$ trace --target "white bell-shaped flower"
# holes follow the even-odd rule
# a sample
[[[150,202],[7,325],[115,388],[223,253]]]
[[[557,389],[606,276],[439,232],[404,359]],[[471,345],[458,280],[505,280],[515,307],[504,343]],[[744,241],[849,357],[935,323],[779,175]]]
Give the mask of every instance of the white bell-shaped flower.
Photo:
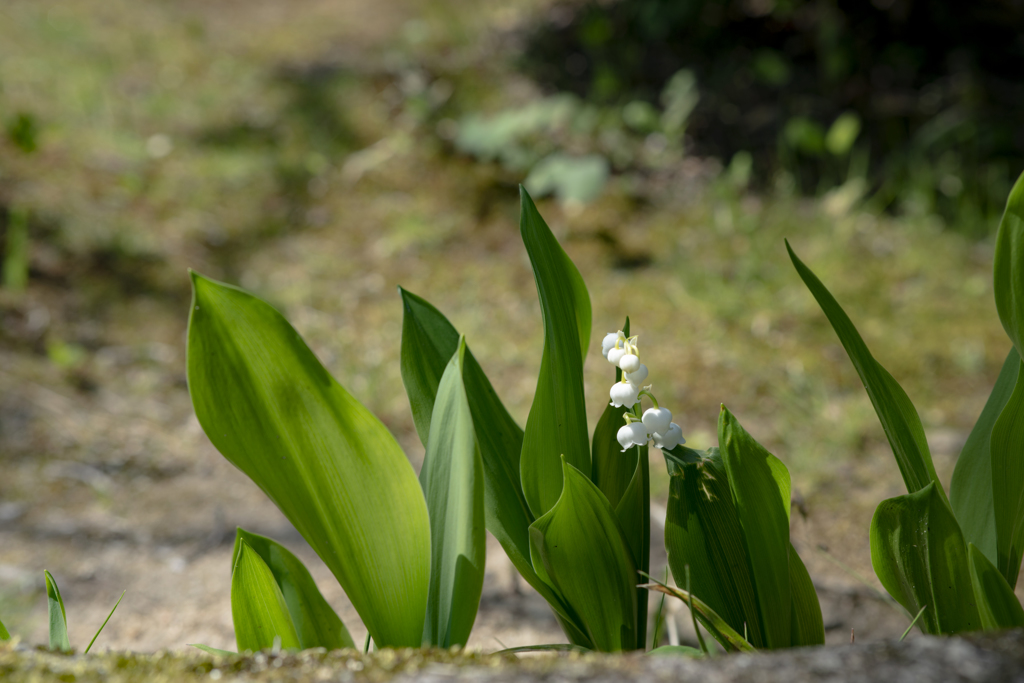
[[[687,443],[682,434],[681,427],[675,423],[671,423],[665,434],[654,434],[653,439],[655,444],[659,449],[670,450],[680,444]]]
[[[632,422],[619,429],[617,433],[617,439],[622,447],[623,452],[635,445],[642,446],[647,444],[649,436],[645,427],[641,422]]]
[[[646,365],[641,363],[638,369],[633,372],[626,372],[624,376],[628,382],[637,386],[641,385],[648,375],[648,369]]]
[[[621,359],[626,354],[626,350],[623,348],[613,348],[609,350],[606,356],[607,360],[614,365],[618,366]]]
[[[606,359],[610,351],[616,346],[617,342],[625,340],[625,334],[620,330],[614,333],[607,333],[602,340],[602,354]]]
[[[641,365],[639,357],[633,353],[625,353],[620,359],[618,365],[624,372],[629,373],[638,371]]]
[[[626,382],[616,382],[610,389],[611,406],[620,407],[624,406],[630,409],[638,400],[640,387]]]
[[[661,435],[665,434],[668,430],[672,421],[672,414],[667,408],[650,408],[643,413],[642,422],[652,434]]]

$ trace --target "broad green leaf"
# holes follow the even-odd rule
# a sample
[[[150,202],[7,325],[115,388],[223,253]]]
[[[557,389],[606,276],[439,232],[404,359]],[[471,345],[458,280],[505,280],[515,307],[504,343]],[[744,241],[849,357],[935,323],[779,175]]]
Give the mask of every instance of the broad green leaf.
[[[982,626],[973,595],[967,559],[967,550],[960,530],[946,502],[939,496],[937,483],[930,483],[917,492],[882,501],[874,512],[870,528],[871,560],[875,573],[886,590],[912,615],[927,605],[920,622],[923,632],[936,635],[976,630]]]
[[[644,574],[650,571],[650,470],[648,446],[631,448],[641,453],[636,459],[636,466],[628,486],[618,503],[614,506],[615,514],[631,552],[635,566]],[[645,647],[647,635],[648,590],[644,588],[637,588],[637,639],[638,647]]]
[[[11,639],[10,635],[3,623],[0,620],[0,641],[6,641]]]
[[[124,596],[126,591],[123,591],[108,615],[95,634],[84,651],[84,654],[88,654],[96,640],[102,632],[120,603]]]
[[[1016,585],[1024,549],[1024,374],[1018,369],[1018,379],[1012,394],[994,424],[991,436],[991,465],[992,501],[996,532],[997,566],[1011,587]]]
[[[477,614],[483,582],[486,551],[483,468],[463,379],[465,340],[463,336],[442,377],[434,404],[426,452],[420,479],[426,498],[431,525],[431,572],[423,637],[424,644],[446,648],[454,645],[465,646]]]
[[[531,511],[536,519],[550,510],[563,490],[561,457],[589,478],[591,474],[591,461],[583,389],[582,366],[589,340],[591,317],[589,297],[579,273],[539,214],[528,194],[521,187],[521,234],[533,267],[543,319],[544,345],[537,388],[526,426],[520,464],[522,488]]]
[[[1018,178],[1008,197],[1006,207],[997,233],[994,263],[994,291],[997,310],[1003,326],[1019,354],[1024,355],[1024,271],[1024,172]]]
[[[714,447],[704,456],[696,453],[695,462],[679,463],[666,457],[671,477],[665,529],[665,542],[669,565],[677,584],[685,584],[685,567],[690,566],[690,590],[736,631],[742,632],[746,623],[749,642],[760,649],[766,645],[749,558],[731,493],[728,477],[718,449]]]
[[[813,645],[824,645],[825,639],[823,619],[819,601],[809,573],[794,547],[790,544],[789,553],[790,587],[792,598],[792,619],[791,624],[792,646],[797,647]]]
[[[520,482],[520,453],[522,449],[523,432],[508,413],[467,345],[464,358],[463,379],[483,463],[485,492],[484,500],[487,529],[493,534],[524,579],[550,603],[571,642],[586,646],[589,641],[560,596],[537,576],[530,559],[529,526],[534,520],[524,497]],[[420,436],[425,446],[428,439],[430,420],[440,380],[449,360],[458,348],[459,333],[437,309],[425,300],[405,290],[401,290],[403,302],[402,374]]]
[[[65,607],[58,587],[53,577],[48,571],[44,569],[44,576],[46,587],[48,607],[49,627],[49,646],[50,650],[70,651],[71,647],[68,635]]]
[[[232,575],[231,590],[231,606],[237,644],[239,652],[250,650],[254,652],[273,647],[275,639],[279,639],[280,647],[288,649],[300,649],[301,645],[285,599],[270,569],[260,556],[243,539],[240,543]]]
[[[239,653],[224,650],[201,644],[189,644],[189,646],[194,647],[202,651],[216,656],[227,657],[237,656]]]
[[[792,613],[789,558],[790,547],[789,532],[790,485],[788,471],[782,463],[755,441],[723,405],[720,412],[719,427],[719,445],[748,556],[761,615],[766,648],[790,647],[792,635]]]
[[[786,246],[794,266],[822,309],[838,336],[863,383],[890,444],[909,493],[923,489],[930,482],[936,482],[939,495],[944,501],[947,497],[937,478],[924,431],[918,414],[910,399],[897,382],[873,357],[850,319],[827,289],[796,255],[787,241]]]
[[[232,565],[236,564],[243,543],[260,556],[270,570],[283,596],[296,631],[301,648],[323,647],[329,650],[355,647],[354,642],[344,624],[322,595],[309,572],[300,560],[286,548],[269,538],[237,528]]]
[[[994,630],[1024,627],[1024,610],[1010,585],[999,571],[974,544],[968,543],[968,558],[972,585],[982,626],[985,630]]]
[[[735,630],[719,615],[708,605],[691,593],[679,588],[668,586],[656,581],[651,582],[644,587],[663,593],[681,600],[688,606],[692,604],[698,619],[713,637],[728,651],[754,652],[755,648]]]
[[[207,435],[220,452],[265,491],[335,574],[378,646],[420,646],[429,574],[429,525],[425,501],[412,467],[386,427],[331,377],[291,326],[274,308],[241,290],[193,274],[193,300],[188,333],[188,384],[196,414]]]
[[[952,509],[968,543],[972,543],[993,563],[998,562],[993,492],[991,439],[993,427],[1014,390],[1019,374],[1020,358],[1015,348],[1011,348],[989,397],[959,456],[952,476],[949,495]]]
[[[601,651],[631,650],[645,645],[637,642],[637,592],[638,574],[628,545],[613,511],[604,496],[584,473],[564,461],[564,484],[562,495],[548,513],[539,518],[530,528],[533,563],[539,575],[563,596],[576,613],[595,649]]]

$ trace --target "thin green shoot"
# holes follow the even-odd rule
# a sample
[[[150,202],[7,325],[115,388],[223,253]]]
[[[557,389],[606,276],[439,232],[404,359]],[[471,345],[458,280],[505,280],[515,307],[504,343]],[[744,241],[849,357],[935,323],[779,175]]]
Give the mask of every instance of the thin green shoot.
[[[371,636],[368,631],[366,637],[364,644],[363,652],[365,654],[369,653],[370,649],[371,641]]]
[[[689,600],[688,605],[692,622],[701,650],[708,658],[711,654],[707,647],[700,630],[696,617],[696,613],[693,604],[693,595],[691,591],[690,580],[690,566],[685,564],[686,582],[686,589]]]
[[[662,636],[662,630],[665,624],[665,606],[667,597],[666,593],[662,595],[654,615],[654,626],[651,645],[652,650],[658,647]],[[666,567],[664,582],[668,581],[668,570]]]
[[[126,591],[123,591],[121,595],[104,621],[84,651],[84,654],[88,654],[92,646],[108,622],[111,617],[123,598]]]
[[[237,655],[239,653],[220,649],[201,644],[187,644],[191,647],[194,647],[211,655],[228,657]]]
[[[924,605],[919,611],[910,624],[901,636],[899,640],[901,642],[905,639],[922,615],[927,608],[927,605]]]
[[[566,643],[562,644],[550,644],[523,646],[504,649],[494,654],[514,654],[530,652],[559,651],[585,653],[592,652],[589,649],[576,645]]]

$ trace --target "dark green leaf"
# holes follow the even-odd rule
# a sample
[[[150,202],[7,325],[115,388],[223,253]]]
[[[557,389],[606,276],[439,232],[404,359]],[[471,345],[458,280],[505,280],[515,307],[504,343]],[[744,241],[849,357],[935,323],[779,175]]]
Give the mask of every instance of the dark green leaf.
[[[997,233],[994,263],[994,290],[997,309],[1004,328],[1020,355],[1024,355],[1024,271],[1024,174],[1020,174],[1008,198],[1006,208]]]
[[[786,246],[794,266],[824,312],[847,352],[863,383],[888,439],[909,493],[920,490],[930,482],[936,482],[939,495],[945,500],[946,496],[938,480],[918,413],[907,395],[893,377],[873,357],[848,316],[821,282],[798,258],[786,241]]]
[[[233,567],[237,562],[240,550],[243,542],[266,563],[283,595],[298,637],[301,648],[323,647],[329,650],[355,647],[354,642],[344,624],[324,598],[303,563],[285,547],[269,538],[237,528],[233,555]]]
[[[789,535],[790,484],[788,471],[782,463],[753,439],[726,408],[722,405],[719,422],[719,446],[748,556],[761,615],[766,648],[790,647],[792,635],[792,604],[789,561],[790,544]]]
[[[123,591],[108,615],[90,641],[84,652],[86,655],[90,651],[92,646],[103,630],[123,598],[126,591]]]
[[[49,627],[49,646],[50,650],[70,651],[71,647],[68,636],[65,607],[58,587],[53,577],[48,571],[44,569],[44,576],[46,587],[48,607]]]
[[[971,580],[982,626],[987,630],[1007,629],[1024,627],[1024,610],[1010,585],[1004,577],[976,546],[968,543],[968,556]]]
[[[871,557],[874,570],[883,586],[910,614],[916,614],[922,607],[927,606],[920,623],[923,632],[935,635],[977,630],[982,626],[973,597],[965,544],[960,530],[947,504],[940,496],[934,482],[917,492],[882,501],[874,513],[870,529]]]
[[[1016,585],[1024,549],[1024,372],[1018,371],[1018,378],[1014,390],[993,426],[991,437],[991,463],[992,501],[996,532],[997,566],[1011,587]]]
[[[591,316],[589,297],[579,273],[539,214],[528,194],[521,187],[521,234],[533,267],[542,313],[544,332],[544,346],[537,388],[526,426],[520,465],[522,489],[533,516],[538,518],[552,508],[562,491],[562,458],[589,478],[591,474],[591,461],[583,389],[582,366],[589,339]]]
[[[595,649],[601,651],[631,650],[637,648],[637,571],[628,545],[613,511],[602,492],[581,472],[564,461],[564,485],[562,495],[548,513],[537,519],[530,529],[533,564],[540,576],[562,595],[578,617]]]
[[[1014,390],[1020,366],[1020,358],[1015,348],[1011,348],[989,397],[959,456],[952,476],[949,497],[952,508],[967,543],[972,543],[993,563],[998,562],[993,492],[991,439],[993,427]]]
[[[636,466],[629,484],[617,505],[614,506],[615,514],[631,552],[635,565],[639,571],[646,573],[650,570],[650,470],[648,446],[632,448],[641,454],[636,459]],[[648,591],[644,588],[638,588],[637,603],[637,639],[638,647],[643,647],[646,642],[647,632]]]
[[[819,600],[808,571],[791,543],[789,556],[790,584],[792,599],[792,619],[791,623],[792,645],[796,647],[815,645],[823,645],[825,641],[824,626]]]
[[[301,645],[284,597],[270,569],[260,556],[244,540],[240,542],[232,576],[231,591],[231,606],[237,644],[239,652],[250,650],[254,652],[273,647],[277,638],[281,648],[300,649]]]
[[[194,295],[188,334],[188,383],[197,417],[215,447],[267,493],[334,573],[379,646],[420,646],[429,576],[429,524],[424,498],[412,467],[386,427],[331,377],[287,321],[269,305],[234,287],[215,282],[193,273]]]
[[[426,497],[431,525],[431,572],[423,639],[426,645],[448,648],[453,645],[465,646],[477,614],[482,587],[486,554],[483,468],[463,379],[465,340],[461,337],[458,347],[441,378],[433,408],[426,454],[420,478]]]

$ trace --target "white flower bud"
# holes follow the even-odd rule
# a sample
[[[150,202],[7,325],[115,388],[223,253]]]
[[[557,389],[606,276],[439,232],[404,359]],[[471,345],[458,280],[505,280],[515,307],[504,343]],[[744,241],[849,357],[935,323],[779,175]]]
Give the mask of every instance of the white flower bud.
[[[630,409],[637,401],[640,388],[627,382],[617,382],[611,386],[610,392],[611,405],[618,407],[625,406]]]
[[[624,372],[629,373],[638,371],[641,365],[639,357],[632,353],[626,353],[620,359],[618,365]]]
[[[672,414],[667,408],[650,408],[643,413],[642,421],[649,431],[657,435],[664,435],[669,428],[672,421]]]
[[[625,379],[630,383],[639,387],[643,381],[648,377],[648,367],[644,364],[640,364],[639,369],[633,372],[629,372],[625,373]]]
[[[642,446],[647,444],[649,437],[646,429],[642,423],[638,422],[634,422],[620,428],[617,433],[617,439],[622,447],[623,452],[635,445]]]
[[[602,339],[602,355],[607,359],[609,351],[615,347],[617,341],[626,339],[623,333],[621,330],[615,333],[609,333]]]
[[[667,431],[663,435],[654,434],[653,439],[655,444],[659,449],[670,450],[678,445],[686,443],[679,425],[672,422]]]
[[[616,366],[618,366],[621,358],[626,354],[626,350],[621,348],[611,348],[606,356],[609,362]]]

